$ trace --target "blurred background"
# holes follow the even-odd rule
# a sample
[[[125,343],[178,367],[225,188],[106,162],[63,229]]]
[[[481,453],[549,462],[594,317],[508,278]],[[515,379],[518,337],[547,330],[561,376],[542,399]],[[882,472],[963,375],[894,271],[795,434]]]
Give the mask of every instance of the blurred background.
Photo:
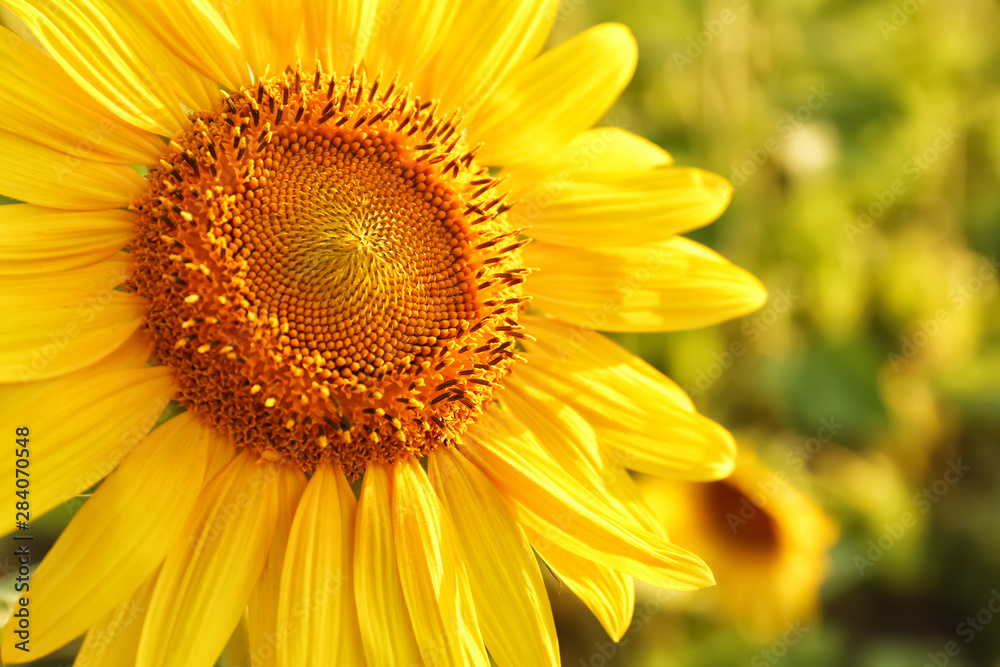
[[[636,619],[617,647],[571,593],[552,584],[565,666],[706,666],[995,667],[1000,665],[1000,270],[1000,8],[991,0],[884,0],[873,2],[846,0],[564,0],[552,45],[596,23],[613,20],[629,25],[639,44],[639,65],[631,86],[605,120],[663,145],[679,163],[722,174],[734,184],[733,202],[718,222],[690,234],[764,280],[771,299],[758,313],[720,326],[682,333],[614,336],[683,386],[700,410],[732,430],[742,450],[737,473],[724,483],[675,485],[641,480],[676,541],[702,555],[717,575],[715,589],[676,595],[637,586]]]
[[[632,27],[641,55],[633,82],[606,120],[665,146],[680,164],[701,167],[733,181],[733,203],[719,221],[689,235],[758,275],[770,289],[770,302],[756,314],[719,326],[684,333],[614,336],[684,386],[700,410],[732,430],[741,446],[740,465],[731,480],[709,484],[670,484],[640,479],[676,541],[702,555],[717,574],[718,587],[677,595],[637,585],[635,620],[617,646],[572,592],[550,580],[565,667],[700,666],[1000,667],[1000,305],[997,258],[1000,242],[1000,9],[992,0],[670,0],[564,0],[550,43],[556,44],[596,23],[616,20]],[[33,524],[39,538],[51,542],[76,508],[66,507]],[[70,664],[73,647],[45,664]]]

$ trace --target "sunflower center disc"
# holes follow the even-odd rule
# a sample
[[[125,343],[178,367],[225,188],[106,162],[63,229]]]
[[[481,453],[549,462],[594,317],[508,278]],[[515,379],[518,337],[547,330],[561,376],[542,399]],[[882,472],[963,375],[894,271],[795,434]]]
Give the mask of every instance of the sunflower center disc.
[[[191,130],[176,139],[149,176],[150,189],[133,203],[140,225],[131,249],[136,265],[131,287],[148,301],[144,320],[155,340],[157,358],[174,370],[180,402],[237,442],[271,460],[294,461],[307,470],[323,459],[338,462],[354,477],[371,461],[390,462],[450,444],[480,413],[515,358],[522,284],[527,270],[520,267],[518,230],[510,229],[496,182],[463,145],[457,116],[441,116],[436,107],[376,81],[289,71],[225,98],[217,111],[194,116]]]
[[[713,525],[724,541],[736,547],[761,553],[773,552],[777,550],[781,540],[777,523],[770,512],[770,508],[762,509],[746,519],[742,518],[747,507],[763,506],[748,497],[730,481],[722,480],[705,484],[703,488],[710,510],[709,515],[717,520]],[[740,517],[743,523],[739,524],[738,536],[730,521],[732,517]]]

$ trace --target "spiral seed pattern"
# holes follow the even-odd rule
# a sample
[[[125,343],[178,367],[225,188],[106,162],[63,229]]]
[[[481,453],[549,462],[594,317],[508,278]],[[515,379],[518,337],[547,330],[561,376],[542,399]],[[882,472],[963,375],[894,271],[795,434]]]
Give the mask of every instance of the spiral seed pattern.
[[[509,227],[498,183],[463,144],[458,115],[442,115],[435,104],[415,98],[396,84],[326,74],[318,67],[309,76],[297,68],[226,96],[216,111],[194,115],[190,131],[175,139],[149,176],[150,190],[132,204],[139,224],[131,250],[136,265],[130,287],[148,300],[145,322],[155,341],[157,358],[173,370],[181,403],[237,442],[273,461],[294,462],[307,471],[324,459],[337,462],[353,477],[361,474],[369,462],[390,462],[450,445],[487,404],[516,359],[518,339],[526,337],[516,318],[527,299],[520,292],[528,271],[520,264],[521,231]]]

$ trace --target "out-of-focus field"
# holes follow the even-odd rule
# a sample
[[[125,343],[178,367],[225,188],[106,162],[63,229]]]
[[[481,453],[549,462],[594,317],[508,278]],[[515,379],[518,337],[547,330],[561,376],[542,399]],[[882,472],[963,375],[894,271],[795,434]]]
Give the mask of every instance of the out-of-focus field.
[[[1000,240],[1000,11],[995,2],[726,0],[657,2],[588,0],[564,3],[553,44],[602,20],[629,24],[639,42],[640,64],[630,88],[605,120],[657,141],[681,163],[722,174],[734,183],[733,203],[719,221],[690,235],[762,277],[772,298],[760,312],[724,325],[683,333],[615,336],[684,386],[700,410],[732,429],[743,450],[755,450],[764,468],[743,477],[742,492],[757,505],[706,503],[707,495],[688,487],[658,494],[664,515],[693,514],[674,539],[715,544],[704,556],[720,579],[716,590],[669,596],[638,587],[636,621],[617,647],[567,591],[555,597],[566,665],[693,666],[749,665],[895,667],[1000,665],[1000,309],[997,256]],[[818,535],[828,528],[814,510],[838,530],[824,573]],[[809,599],[821,578],[816,611]]]

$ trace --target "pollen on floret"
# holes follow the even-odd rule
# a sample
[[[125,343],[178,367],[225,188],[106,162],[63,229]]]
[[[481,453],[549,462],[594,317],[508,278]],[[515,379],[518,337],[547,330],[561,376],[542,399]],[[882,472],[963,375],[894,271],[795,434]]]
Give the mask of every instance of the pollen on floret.
[[[307,471],[321,461],[334,461],[356,476],[371,462],[390,462],[450,445],[484,409],[517,357],[518,341],[525,337],[516,319],[526,300],[520,289],[529,271],[520,264],[521,231],[509,226],[500,181],[474,162],[475,151],[464,146],[460,118],[392,83],[366,82],[363,75],[331,76],[318,67],[310,76],[296,68],[225,96],[216,110],[194,116],[189,131],[175,139],[149,176],[149,191],[133,202],[140,226],[131,250],[136,268],[130,287],[147,299],[145,322],[156,342],[156,356],[173,370],[182,403],[203,419],[268,460],[294,462]]]

